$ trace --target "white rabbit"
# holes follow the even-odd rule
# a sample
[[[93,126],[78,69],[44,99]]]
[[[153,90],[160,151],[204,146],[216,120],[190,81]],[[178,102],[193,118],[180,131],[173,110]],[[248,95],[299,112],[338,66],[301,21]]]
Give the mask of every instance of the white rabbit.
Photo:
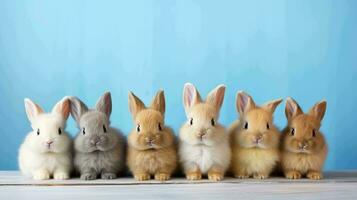
[[[24,100],[27,116],[31,124],[33,131],[29,132],[19,150],[19,167],[22,173],[27,176],[31,176],[33,179],[40,180],[48,179],[52,177],[55,179],[67,179],[70,177],[70,173],[72,169],[71,140],[67,133],[65,132],[66,122],[70,112],[70,103],[69,99],[65,97],[55,105],[51,113],[44,113],[43,109],[29,99]]]
[[[202,174],[207,175],[210,180],[217,181],[222,180],[226,171],[230,164],[231,152],[228,140],[228,136],[224,127],[218,123],[219,112],[224,99],[225,87],[224,85],[220,85],[210,92],[206,100],[207,101],[202,101],[200,96],[193,84],[186,83],[184,87],[183,97],[183,101],[188,121],[181,127],[180,134],[180,143],[179,150],[180,162],[188,180],[197,180],[202,178]]]

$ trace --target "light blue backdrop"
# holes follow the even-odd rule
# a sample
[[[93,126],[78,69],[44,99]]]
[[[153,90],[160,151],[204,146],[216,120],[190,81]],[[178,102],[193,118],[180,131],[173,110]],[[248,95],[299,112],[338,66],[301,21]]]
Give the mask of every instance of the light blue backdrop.
[[[325,133],[330,147],[330,152],[325,168],[329,170],[346,169],[357,169],[356,147],[357,143],[357,93],[357,1],[302,0],[296,1],[277,0],[273,1],[193,1],[189,0],[95,1],[28,1],[0,0],[0,136],[2,141],[0,147],[0,170],[17,169],[17,149],[30,128],[24,109],[23,98],[29,97],[48,110],[65,95],[75,95],[92,106],[103,92],[108,90],[112,92],[113,104],[112,125],[119,127],[126,133],[130,130],[132,123],[127,104],[127,94],[131,89],[148,104],[157,90],[161,88],[165,90],[167,105],[166,123],[170,125],[177,131],[185,118],[182,103],[182,89],[185,82],[194,82],[204,96],[219,83],[227,84],[226,96],[221,114],[221,122],[226,125],[238,117],[234,105],[235,95],[238,90],[245,90],[253,96],[258,104],[275,98],[293,96],[306,111],[317,101],[325,99],[329,102],[322,129]],[[276,110],[275,121],[282,128],[286,123],[282,105]],[[71,118],[67,127],[73,136],[77,130]]]

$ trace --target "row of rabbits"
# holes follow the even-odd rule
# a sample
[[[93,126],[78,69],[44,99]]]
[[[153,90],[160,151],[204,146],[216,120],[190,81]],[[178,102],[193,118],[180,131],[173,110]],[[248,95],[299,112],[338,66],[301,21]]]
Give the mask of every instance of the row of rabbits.
[[[280,132],[273,122],[273,114],[277,106],[281,103],[282,99],[274,100],[262,106],[256,105],[251,96],[243,92],[238,92],[236,100],[236,107],[241,117],[229,127],[227,131],[219,122],[219,112],[224,100],[225,86],[220,85],[210,92],[204,101],[193,84],[188,83],[184,85],[183,100],[187,121],[181,126],[178,142],[173,130],[164,123],[165,110],[165,99],[163,90],[158,92],[150,106],[146,106],[137,96],[129,92],[129,109],[133,117],[134,127],[128,136],[127,141],[120,131],[110,126],[110,116],[112,109],[112,105],[110,93],[105,93],[98,101],[95,108],[89,109],[78,97],[66,97],[56,104],[51,113],[45,113],[41,107],[30,100],[25,98],[26,112],[33,130],[28,134],[19,151],[19,166],[22,173],[38,180],[48,179],[52,177],[56,179],[68,179],[73,170],[80,175],[81,179],[88,180],[96,179],[99,175],[102,179],[114,179],[119,174],[124,172],[127,166],[137,180],[149,180],[152,176],[157,180],[163,181],[169,179],[180,167],[188,180],[198,180],[205,176],[214,181],[222,180],[227,171],[237,178],[245,178],[252,177],[261,179],[266,178],[275,170],[283,172],[286,177],[292,179],[297,179],[305,176],[311,179],[322,179],[321,171],[327,154],[327,145],[323,136],[319,130],[326,108],[326,102],[322,101],[314,105],[310,111],[305,114],[297,103],[291,97],[286,100],[285,113],[289,124]],[[79,130],[73,142],[65,131],[66,121],[70,113],[77,123]]]

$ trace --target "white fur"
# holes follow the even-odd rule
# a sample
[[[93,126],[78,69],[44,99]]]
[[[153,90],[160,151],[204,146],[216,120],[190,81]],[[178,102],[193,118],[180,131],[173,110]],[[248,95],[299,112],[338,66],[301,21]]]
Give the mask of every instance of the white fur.
[[[179,149],[180,161],[185,171],[195,169],[197,166],[201,173],[207,174],[208,170],[214,166],[222,168],[225,172],[227,170],[230,163],[231,151],[229,147],[228,139],[226,136],[225,139],[219,143],[214,145],[215,146],[210,146],[202,144],[192,145],[185,142],[181,140]]]
[[[39,180],[48,179],[52,177],[56,179],[68,179],[72,168],[71,155],[71,140],[67,133],[64,131],[65,127],[65,123],[69,113],[69,103],[66,98],[57,104],[51,113],[43,113],[41,108],[30,100],[26,98],[25,103],[26,109],[33,131],[29,132],[19,150],[19,168],[24,175],[32,177]],[[46,143],[50,141],[54,142],[50,145]],[[66,106],[67,107],[62,106],[65,101]],[[61,128],[61,134],[59,134],[59,128]],[[39,128],[40,134],[36,134]]]
[[[187,117],[187,122],[180,128],[180,140],[179,151],[180,161],[185,173],[199,170],[203,174],[207,174],[210,169],[222,171],[223,175],[228,168],[230,163],[231,153],[230,146],[228,140],[228,136],[224,127],[218,123],[219,111],[223,102],[224,96],[225,86],[220,85],[210,92],[205,102],[202,101],[200,95],[194,86],[188,83],[184,88],[183,101]]]

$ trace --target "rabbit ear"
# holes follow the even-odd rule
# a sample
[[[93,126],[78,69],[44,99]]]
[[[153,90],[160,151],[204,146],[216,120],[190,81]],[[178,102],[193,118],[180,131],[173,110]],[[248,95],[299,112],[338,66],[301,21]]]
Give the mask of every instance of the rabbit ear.
[[[71,106],[70,101],[68,97],[65,97],[55,105],[52,110],[52,113],[56,113],[62,115],[62,116],[66,121],[68,117],[71,109]]]
[[[78,124],[80,121],[80,119],[82,115],[88,111],[88,109],[87,107],[81,100],[76,97],[71,97],[69,98],[71,103],[70,104],[71,108],[70,111],[72,116]]]
[[[112,110],[112,104],[111,93],[109,92],[105,92],[99,99],[96,104],[96,110],[97,110],[106,114],[108,118],[109,117],[110,117]]]
[[[44,112],[42,108],[37,104],[35,103],[31,100],[27,98],[25,98],[24,101],[26,113],[28,118],[31,123],[33,123],[37,116],[42,113]]]
[[[267,103],[262,107],[267,110],[271,113],[275,113],[274,112],[277,107],[282,101],[281,97],[280,99],[273,100]]]
[[[321,121],[323,118],[324,117],[327,105],[327,102],[323,100],[324,101],[321,101],[317,103],[310,109],[309,114],[310,115],[314,116],[315,117],[319,120]]]
[[[164,92],[165,91],[161,90],[159,91],[158,91],[154,98],[152,104],[151,102],[150,108],[154,109],[158,111],[163,115],[165,114],[165,99]]]
[[[237,94],[236,99],[236,106],[237,110],[240,114],[242,116],[252,109],[254,109],[256,107],[255,103],[250,95],[249,95],[243,91],[239,91]]]
[[[225,89],[226,89],[225,85],[221,84],[222,85],[219,85],[208,94],[206,102],[211,104],[215,106],[217,110],[218,111],[219,111],[223,103],[225,93]]]
[[[290,120],[298,115],[303,114],[303,112],[299,105],[293,98],[289,97],[288,97],[286,101],[285,112],[285,114],[288,120]]]
[[[186,114],[188,110],[188,109],[194,105],[202,102],[201,97],[199,93],[193,84],[189,83],[187,83],[184,85],[183,96],[183,103],[185,108]]]
[[[143,102],[135,95],[131,92],[129,92],[129,109],[134,119],[138,113],[142,110],[145,109],[145,106]]]

